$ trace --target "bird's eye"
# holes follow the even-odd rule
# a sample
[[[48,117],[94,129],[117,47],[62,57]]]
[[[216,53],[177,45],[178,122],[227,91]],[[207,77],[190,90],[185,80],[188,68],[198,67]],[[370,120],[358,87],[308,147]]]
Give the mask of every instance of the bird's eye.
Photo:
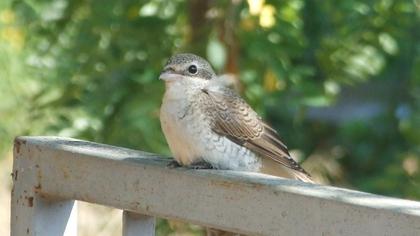
[[[197,67],[196,65],[190,65],[188,68],[188,72],[192,74],[197,74],[197,70],[198,72]]]

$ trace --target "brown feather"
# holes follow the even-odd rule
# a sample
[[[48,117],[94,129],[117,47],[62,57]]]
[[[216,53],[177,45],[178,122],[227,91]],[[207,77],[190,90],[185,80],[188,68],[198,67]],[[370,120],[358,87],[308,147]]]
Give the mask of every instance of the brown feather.
[[[212,121],[212,127],[213,131],[228,138],[237,144],[245,147],[264,158],[269,158],[282,165],[301,174],[301,179],[310,179],[310,175],[291,157],[285,144],[281,141],[277,132],[262,120],[254,110],[241,98],[234,92],[227,88],[220,88],[222,91],[203,90],[203,94],[211,101],[208,104],[207,112],[211,113]]]

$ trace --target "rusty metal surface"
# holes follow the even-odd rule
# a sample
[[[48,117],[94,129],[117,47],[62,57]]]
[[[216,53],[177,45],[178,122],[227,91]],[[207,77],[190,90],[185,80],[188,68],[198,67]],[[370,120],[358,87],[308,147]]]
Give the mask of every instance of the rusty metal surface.
[[[229,171],[207,170],[191,170],[183,168],[170,169],[165,166],[170,160],[153,154],[73,139],[50,137],[21,137],[16,139],[14,153],[14,190],[19,189],[19,194],[24,194],[23,189],[32,193],[21,198],[16,193],[12,194],[12,224],[20,224],[19,219],[13,219],[13,214],[22,209],[36,208],[39,203],[38,199],[47,199],[56,202],[75,199],[122,209],[142,214],[182,220],[225,230],[262,235],[420,235],[420,202],[391,198],[333,187],[316,185],[259,174]]]

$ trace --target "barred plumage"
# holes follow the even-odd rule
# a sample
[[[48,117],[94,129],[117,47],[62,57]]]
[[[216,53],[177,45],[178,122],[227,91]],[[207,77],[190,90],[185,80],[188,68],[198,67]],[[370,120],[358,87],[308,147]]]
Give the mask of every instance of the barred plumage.
[[[190,165],[203,160],[217,168],[224,169],[240,170],[261,172],[285,177],[299,179],[303,181],[312,182],[310,175],[291,157],[286,146],[281,140],[276,131],[263,121],[253,109],[236,93],[219,82],[209,63],[200,57],[190,54],[179,54],[172,57],[168,62],[161,77],[166,83],[166,90],[161,109],[161,122],[164,133],[175,159],[183,165]],[[197,72],[193,73],[187,70],[190,65],[197,66]]]

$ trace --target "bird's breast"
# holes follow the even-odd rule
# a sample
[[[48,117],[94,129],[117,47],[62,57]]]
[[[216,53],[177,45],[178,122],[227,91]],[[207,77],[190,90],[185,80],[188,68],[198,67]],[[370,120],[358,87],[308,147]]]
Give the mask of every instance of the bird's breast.
[[[206,123],[202,121],[196,111],[197,105],[187,99],[164,99],[161,107],[160,116],[162,129],[171,151],[175,159],[183,165],[188,165],[199,160],[202,152],[200,146],[196,145],[198,136],[206,130]]]
[[[189,165],[195,162],[203,160],[212,164],[215,168],[226,169],[255,171],[261,168],[261,160],[253,153],[246,148],[238,145],[227,138],[216,133],[211,128],[211,118],[206,111],[206,102],[202,96],[195,94],[196,95],[186,96],[182,99],[169,99],[164,97],[160,113],[161,126],[173,156],[179,162],[184,165]]]

